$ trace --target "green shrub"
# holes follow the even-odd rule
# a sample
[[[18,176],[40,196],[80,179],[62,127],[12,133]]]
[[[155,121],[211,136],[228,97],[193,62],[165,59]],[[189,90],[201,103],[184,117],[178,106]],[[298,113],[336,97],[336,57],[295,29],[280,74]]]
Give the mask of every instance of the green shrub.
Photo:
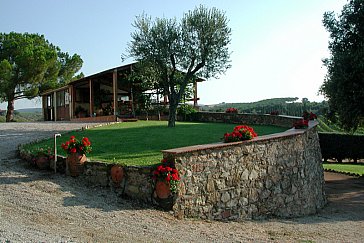
[[[352,135],[332,133],[319,133],[319,137],[322,156],[326,162],[327,159],[335,159],[339,162],[342,162],[343,159],[352,159],[356,161],[364,158],[364,136],[356,135]]]
[[[180,105],[177,109],[177,115],[183,118],[183,120],[187,120],[187,121],[191,120],[192,115],[197,112],[193,106],[186,104],[182,104],[184,105]]]

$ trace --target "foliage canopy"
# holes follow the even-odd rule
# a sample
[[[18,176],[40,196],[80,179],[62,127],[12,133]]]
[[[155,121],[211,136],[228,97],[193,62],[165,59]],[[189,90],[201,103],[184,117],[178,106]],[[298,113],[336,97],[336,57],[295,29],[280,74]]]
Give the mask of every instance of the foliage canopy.
[[[134,23],[136,31],[131,34],[132,40],[129,44],[128,52],[130,56],[136,59],[144,67],[142,72],[152,78],[151,86],[161,89],[165,95],[169,97],[169,121],[168,126],[172,127],[175,126],[175,116],[177,107],[186,89],[187,85],[195,80],[197,75],[205,78],[216,77],[220,74],[224,73],[230,66],[230,55],[228,48],[230,41],[231,30],[228,26],[228,21],[223,12],[215,8],[208,9],[203,6],[199,6],[192,11],[190,11],[183,16],[179,24],[176,19],[157,18],[154,20],[144,14],[137,17]]]
[[[340,123],[343,128],[350,132],[354,132],[364,117],[364,107],[363,103],[364,97],[364,1],[360,0],[352,0],[344,6],[341,13],[337,18],[333,12],[327,12],[324,14],[323,23],[325,27],[330,34],[329,48],[331,56],[322,61],[327,68],[327,74],[324,82],[320,90],[328,99],[329,105],[332,113],[337,114]]]
[[[14,100],[25,98],[31,99],[40,94],[40,92],[67,84],[81,68],[83,62],[80,56],[75,53],[72,57],[67,53],[61,52],[60,48],[48,42],[43,35],[35,34],[9,32],[11,33],[0,33],[0,101],[8,102],[7,122],[12,120],[14,108]]]

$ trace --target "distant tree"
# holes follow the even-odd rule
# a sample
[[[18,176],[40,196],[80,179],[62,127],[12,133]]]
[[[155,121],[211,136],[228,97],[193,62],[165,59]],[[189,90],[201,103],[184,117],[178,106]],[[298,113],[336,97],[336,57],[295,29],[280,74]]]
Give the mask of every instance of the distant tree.
[[[81,68],[83,62],[79,55],[75,54],[72,56],[66,53],[61,52],[59,47],[55,46],[47,41],[43,35],[35,34],[10,32],[12,33],[0,33],[0,101],[8,102],[6,118],[7,122],[13,120],[14,110],[14,101],[18,99],[28,98],[29,99],[39,95],[43,91],[47,89],[54,88],[67,84]]]
[[[327,68],[327,74],[324,82],[319,91],[324,94],[328,99],[329,106],[331,111],[337,114],[341,126],[347,131],[354,132],[357,128],[364,115],[364,107],[363,103],[364,99],[364,0],[352,0],[344,6],[340,16],[337,19],[333,12],[327,12],[324,14],[323,23],[328,32],[330,32],[329,48],[331,56],[322,61]]]
[[[227,47],[230,43],[231,30],[228,26],[228,21],[224,13],[216,8],[208,9],[200,5],[196,9],[185,14],[180,23],[177,23],[176,19],[157,18],[153,22],[150,17],[144,15],[137,17],[134,23],[136,30],[131,36],[132,40],[128,48],[129,55],[139,61],[143,62],[151,70],[155,73],[155,86],[161,89],[169,97],[169,116],[168,127],[175,127],[175,118],[177,107],[183,97],[187,85],[193,81],[197,75],[205,78],[216,77],[220,74],[224,73],[230,66],[230,54]]]

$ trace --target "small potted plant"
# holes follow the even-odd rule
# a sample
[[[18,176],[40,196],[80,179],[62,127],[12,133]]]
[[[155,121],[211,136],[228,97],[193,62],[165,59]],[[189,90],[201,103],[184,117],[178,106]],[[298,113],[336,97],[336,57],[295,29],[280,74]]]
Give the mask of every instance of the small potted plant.
[[[251,127],[244,125],[239,125],[234,128],[233,132],[229,133],[225,133],[223,138],[225,143],[231,142],[235,142],[240,141],[249,140],[255,137],[257,137],[257,135],[252,127]]]
[[[84,107],[78,106],[77,106],[75,110],[75,114],[77,118],[81,118],[86,117],[86,109],[82,108]]]
[[[309,120],[313,120],[317,119],[317,115],[311,112],[310,112],[309,116]]]
[[[32,153],[33,160],[37,167],[42,170],[47,169],[49,168],[50,162],[54,157],[53,150],[51,147],[47,146],[42,146],[44,147],[38,147],[34,149],[31,153]]]
[[[91,143],[87,137],[84,137],[81,141],[77,140],[75,136],[71,136],[69,141],[66,142],[61,145],[63,150],[68,154],[66,161],[71,176],[79,176],[83,171],[84,162],[86,162],[86,154],[92,151]]]
[[[124,177],[124,170],[122,165],[116,164],[111,167],[110,172],[111,178],[113,182],[116,187],[120,187],[120,185]]]
[[[180,181],[178,170],[174,168],[173,163],[166,159],[162,159],[162,164],[158,166],[153,172],[153,179],[155,182],[155,198],[161,207],[167,210],[172,209],[176,196],[178,189],[178,185]]]
[[[313,120],[317,119],[317,115],[312,112],[304,111],[302,115],[303,119],[306,120]]]
[[[231,108],[227,108],[225,111],[225,113],[234,113],[234,114],[238,113],[238,110],[235,108],[229,107]]]
[[[308,128],[308,120],[302,119],[298,121],[293,124],[293,127],[296,129],[304,129]]]

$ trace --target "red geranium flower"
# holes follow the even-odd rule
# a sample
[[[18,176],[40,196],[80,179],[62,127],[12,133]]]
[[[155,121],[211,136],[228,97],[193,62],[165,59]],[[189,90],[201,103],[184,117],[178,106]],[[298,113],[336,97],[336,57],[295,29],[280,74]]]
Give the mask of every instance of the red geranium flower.
[[[224,142],[233,142],[247,140],[248,140],[258,136],[257,135],[253,129],[253,128],[250,127],[245,125],[240,125],[235,127],[232,133],[225,133],[224,136]]]
[[[177,187],[180,179],[179,174],[177,169],[173,168],[174,164],[173,161],[168,161],[167,159],[163,159],[162,161],[161,159],[162,164],[157,166],[157,168],[153,171],[152,175],[153,180],[158,181],[162,181],[168,184],[169,184],[171,192],[173,193],[177,192]]]
[[[69,141],[67,141],[61,145],[62,149],[66,151],[68,154],[77,153],[84,154],[88,153],[92,151],[91,143],[87,137],[85,137],[80,141],[79,142],[75,136],[71,136]]]

